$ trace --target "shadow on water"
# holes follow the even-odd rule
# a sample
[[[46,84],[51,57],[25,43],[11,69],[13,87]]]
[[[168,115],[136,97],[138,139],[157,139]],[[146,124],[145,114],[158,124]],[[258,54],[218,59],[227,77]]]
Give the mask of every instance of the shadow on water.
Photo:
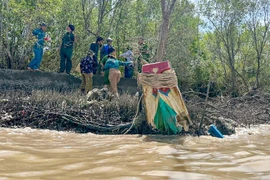
[[[183,145],[184,141],[184,137],[179,136],[175,135],[176,136],[172,135],[150,135],[146,136],[143,140],[146,142],[153,142],[164,143],[173,145],[177,144],[178,145]]]

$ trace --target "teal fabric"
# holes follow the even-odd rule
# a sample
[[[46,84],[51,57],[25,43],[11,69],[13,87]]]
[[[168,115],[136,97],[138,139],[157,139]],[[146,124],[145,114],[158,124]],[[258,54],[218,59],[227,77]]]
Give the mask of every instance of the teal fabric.
[[[177,126],[176,119],[177,113],[161,98],[159,98],[159,100],[156,113],[154,119],[154,123],[157,129],[168,133],[171,134],[176,134],[182,131],[182,127],[181,126]]]
[[[62,40],[61,50],[63,48],[73,48],[74,43],[75,41],[75,37],[73,33],[71,32],[66,32],[63,37]]]
[[[43,56],[43,48],[42,48],[39,46],[35,45],[34,48],[34,57],[31,61],[28,66],[29,67],[34,70],[39,69]]]
[[[111,58],[107,60],[105,65],[104,70],[108,70],[112,68],[120,70],[119,69],[120,66],[124,66],[130,64],[130,62],[123,62],[115,59],[111,59]]]
[[[75,37],[73,33],[71,32],[66,32],[63,37],[60,51],[60,70],[59,70],[62,74],[65,70],[67,74],[70,74],[72,67],[72,60],[73,46],[75,41]]]
[[[100,73],[101,69],[98,58],[99,49],[101,45],[100,45],[96,42],[92,42],[94,43],[91,43],[90,47],[90,51],[91,49],[95,54],[93,57],[95,63],[94,66],[94,70],[93,74],[95,75]]]
[[[35,46],[39,48],[43,48],[45,40],[44,42],[44,39],[46,34],[45,33],[41,28],[39,28],[34,30],[33,29],[32,34],[37,37],[37,41],[35,45]]]
[[[98,57],[98,54],[100,46],[97,42],[92,42],[94,43],[91,43],[90,47],[90,51],[91,49],[95,54],[96,57]]]
[[[31,61],[28,66],[29,67],[34,70],[39,68],[43,57],[43,53],[44,39],[46,34],[45,33],[41,28],[39,28],[32,31],[33,36],[36,36],[37,40],[34,46],[34,57]]]
[[[70,74],[70,72],[72,68],[72,62],[71,58],[72,58],[73,49],[71,48],[61,48],[60,53],[60,70],[59,70],[62,74],[66,69],[66,73],[69,74]]]

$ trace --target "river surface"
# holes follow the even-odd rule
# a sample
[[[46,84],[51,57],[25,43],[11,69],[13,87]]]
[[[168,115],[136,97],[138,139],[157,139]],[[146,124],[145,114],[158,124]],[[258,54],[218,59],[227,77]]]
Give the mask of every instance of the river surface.
[[[78,134],[67,132],[61,132],[45,130],[36,130],[28,128],[22,129],[16,129],[0,128],[0,180],[27,179],[27,180],[38,179],[59,179],[63,180],[106,179],[120,180],[167,179],[199,180],[236,179],[260,179],[270,180],[270,126],[261,126],[250,129],[240,129],[237,134],[221,139],[210,137],[149,136],[128,135],[122,136],[117,136],[86,134]]]

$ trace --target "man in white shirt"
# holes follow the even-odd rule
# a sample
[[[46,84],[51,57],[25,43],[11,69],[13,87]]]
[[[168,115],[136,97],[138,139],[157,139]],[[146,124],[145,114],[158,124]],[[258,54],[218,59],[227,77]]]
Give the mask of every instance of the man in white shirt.
[[[128,47],[126,52],[120,55],[120,57],[124,57],[125,58],[127,62],[132,62],[134,58],[134,55],[131,48],[129,47]],[[125,66],[124,75],[125,78],[132,78],[133,74],[134,66],[133,64],[134,63],[130,64],[127,66]]]
[[[124,57],[125,58],[127,62],[133,61],[134,55],[131,48],[129,47],[128,46],[127,51],[120,55],[120,57]]]

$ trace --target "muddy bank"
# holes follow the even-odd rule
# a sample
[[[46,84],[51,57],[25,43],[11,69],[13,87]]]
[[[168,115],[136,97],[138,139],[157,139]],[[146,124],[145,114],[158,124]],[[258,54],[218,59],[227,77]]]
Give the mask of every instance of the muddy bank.
[[[129,80],[125,79],[121,80],[120,88],[124,87],[119,102],[104,92],[97,90],[91,98],[88,98],[77,91],[80,84],[80,79],[73,76],[63,74],[39,72],[0,70],[1,95],[0,96],[0,127],[27,127],[65,131],[72,131],[81,133],[90,132],[101,134],[166,134],[166,132],[160,132],[149,126],[146,122],[145,115],[143,110],[137,114],[139,97],[134,96],[137,89],[135,80]],[[258,124],[270,124],[270,94],[257,91],[238,98],[231,98],[221,97],[209,98],[207,102],[199,93],[193,92],[182,92],[184,98],[193,123],[188,132],[181,132],[181,134],[187,134],[195,136],[202,135],[206,135],[209,125],[215,124],[224,135],[229,135],[235,133],[235,127],[247,127]],[[97,79],[103,77],[94,77],[95,87],[102,86],[102,81]],[[133,121],[136,114],[137,118]]]
[[[147,125],[143,111],[139,113],[137,119],[133,122],[135,116],[138,109],[137,108],[139,98],[128,94],[123,94],[118,101],[101,93],[101,91],[97,91],[96,95],[89,99],[78,93],[61,93],[53,91],[32,91],[31,94],[20,91],[5,91],[0,98],[0,113],[1,117],[0,122],[0,127],[27,127],[65,131],[72,131],[82,133],[90,132],[100,134],[166,134],[166,132],[160,132]],[[193,122],[188,132],[183,132],[180,134],[189,134],[194,136],[201,135],[206,135],[209,125],[215,124],[223,134],[228,135],[235,133],[235,127],[248,127],[255,124],[270,124],[270,119],[269,108],[270,98],[270,94],[259,94],[252,96],[246,96],[239,98],[225,100],[211,99],[206,105],[204,100],[197,96],[191,94],[185,95],[187,106]]]
[[[151,134],[162,133],[155,130],[147,124],[145,120],[137,121],[135,125],[133,123],[133,119],[137,110],[138,98],[128,94],[121,95],[120,100],[116,100],[111,97],[99,96],[100,94],[95,95],[90,98],[86,98],[86,96],[78,93],[60,93],[53,91],[32,91],[30,95],[20,91],[9,91],[3,93],[0,98],[0,113],[1,117],[0,122],[0,126],[5,127],[29,127],[43,129],[47,129],[63,131],[72,131],[82,133],[90,132],[100,134],[123,134],[127,133],[132,134]]]
[[[58,92],[72,92],[77,91],[81,83],[80,75],[78,73],[77,76],[57,73],[53,72],[46,72],[18,70],[0,69],[0,91],[14,90],[18,90],[27,92],[31,92],[33,90],[52,90]],[[137,90],[137,83],[136,79],[129,79],[121,78],[119,85],[119,89],[120,93],[126,93],[135,94]],[[93,76],[93,86],[100,89],[103,85],[103,76]]]

